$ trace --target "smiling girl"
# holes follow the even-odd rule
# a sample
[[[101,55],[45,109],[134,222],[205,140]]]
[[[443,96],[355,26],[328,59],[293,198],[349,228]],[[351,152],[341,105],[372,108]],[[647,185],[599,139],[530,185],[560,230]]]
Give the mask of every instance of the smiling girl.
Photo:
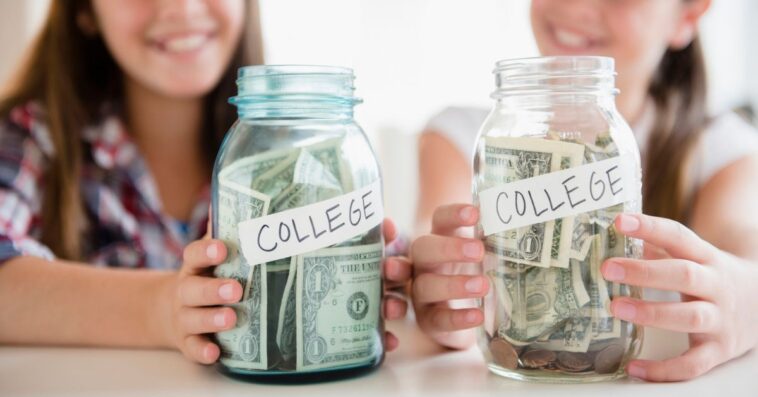
[[[689,334],[690,349],[681,356],[661,361],[634,360],[627,366],[631,376],[657,381],[690,379],[758,346],[758,300],[754,289],[758,278],[758,226],[754,214],[758,213],[758,132],[731,112],[709,118],[706,109],[706,86],[704,60],[697,34],[698,21],[710,6],[710,0],[533,0],[531,6],[532,29],[541,53],[546,56],[575,55],[601,55],[615,58],[618,75],[618,108],[633,127],[643,158],[643,215],[621,215],[615,220],[618,231],[645,241],[645,260],[616,258],[608,260],[601,269],[605,279],[651,288],[647,296],[657,301],[621,297],[614,299],[610,310],[618,318],[640,324]],[[470,205],[447,203],[470,202],[471,158],[478,129],[488,113],[483,109],[449,108],[431,120],[420,140],[420,199],[418,209],[419,231],[429,233],[417,239],[411,248],[414,268],[413,298],[419,325],[436,341],[448,347],[464,348],[475,342],[471,328],[483,323],[483,314],[479,308],[458,308],[450,301],[486,296],[489,286],[482,275],[463,275],[464,267],[450,263],[481,261],[484,251],[481,241],[459,237],[464,229],[478,222],[478,210]]]
[[[8,94],[0,102],[0,335],[0,343],[163,347],[180,349],[189,359],[210,364],[219,358],[219,348],[205,335],[234,327],[236,320],[233,309],[217,306],[239,301],[243,289],[235,280],[210,278],[209,268],[224,261],[226,253],[224,243],[207,238],[210,174],[224,133],[237,117],[236,110],[225,101],[236,93],[235,78],[239,66],[263,63],[257,2],[237,0],[92,0],[52,1],[48,19]],[[392,298],[385,303],[385,312],[396,318],[404,314],[405,304]],[[385,222],[385,237],[389,242],[395,236],[392,224]],[[390,334],[386,348],[393,349],[398,343]]]

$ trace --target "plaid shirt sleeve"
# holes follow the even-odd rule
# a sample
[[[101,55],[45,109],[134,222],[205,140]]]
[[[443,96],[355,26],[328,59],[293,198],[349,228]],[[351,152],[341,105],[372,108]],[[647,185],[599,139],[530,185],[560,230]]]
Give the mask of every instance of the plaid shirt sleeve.
[[[50,249],[37,240],[40,233],[40,212],[42,200],[41,190],[43,173],[52,147],[45,127],[35,119],[33,104],[12,109],[9,119],[0,121],[0,264],[12,258],[22,255],[30,255],[50,259],[54,257]]]

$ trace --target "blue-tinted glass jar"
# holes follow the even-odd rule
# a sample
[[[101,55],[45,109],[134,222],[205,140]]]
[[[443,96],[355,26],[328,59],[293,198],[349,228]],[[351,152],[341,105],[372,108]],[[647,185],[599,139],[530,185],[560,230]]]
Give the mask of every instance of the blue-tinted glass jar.
[[[238,74],[238,95],[229,101],[238,107],[239,118],[229,131],[219,152],[213,172],[212,201],[213,237],[225,241],[229,257],[213,271],[216,277],[237,279],[245,291],[241,302],[232,306],[237,314],[236,328],[215,335],[222,352],[218,367],[225,374],[250,380],[280,382],[321,380],[357,375],[377,367],[384,358],[384,327],[380,312],[382,291],[381,268],[383,255],[381,181],[376,157],[363,131],[353,119],[353,107],[362,101],[354,96],[354,75],[351,69],[330,66],[265,65],[241,68]]]

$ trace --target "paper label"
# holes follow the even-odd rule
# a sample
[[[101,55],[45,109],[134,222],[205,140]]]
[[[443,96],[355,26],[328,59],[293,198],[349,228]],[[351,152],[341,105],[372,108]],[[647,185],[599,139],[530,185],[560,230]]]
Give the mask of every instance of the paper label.
[[[543,222],[609,207],[633,199],[639,188],[634,168],[629,165],[635,164],[631,155],[625,155],[568,169],[496,186],[482,191],[479,195],[482,229],[487,236],[504,231]]]
[[[238,228],[242,252],[247,262],[251,264],[263,263],[320,249],[345,241],[353,237],[367,232],[381,223],[384,218],[381,191],[381,182],[378,180],[370,185],[347,194],[305,206],[292,209],[258,218],[250,219],[239,223]]]

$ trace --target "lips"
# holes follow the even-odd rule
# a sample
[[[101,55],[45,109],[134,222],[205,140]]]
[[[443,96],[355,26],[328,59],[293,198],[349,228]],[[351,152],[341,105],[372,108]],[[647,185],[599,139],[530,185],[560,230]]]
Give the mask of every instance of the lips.
[[[199,50],[210,41],[212,34],[205,32],[199,32],[195,33],[186,33],[168,36],[164,38],[154,40],[154,44],[160,49],[165,52],[178,54],[194,52]]]
[[[598,50],[603,46],[603,42],[599,36],[587,32],[583,30],[561,26],[554,24],[549,24],[548,29],[552,41],[559,51],[563,51],[571,53],[585,53],[589,51],[594,51]]]
[[[592,41],[589,37],[570,31],[558,28],[554,28],[554,36],[557,42],[561,45],[566,47],[575,48],[586,48],[592,45]]]

